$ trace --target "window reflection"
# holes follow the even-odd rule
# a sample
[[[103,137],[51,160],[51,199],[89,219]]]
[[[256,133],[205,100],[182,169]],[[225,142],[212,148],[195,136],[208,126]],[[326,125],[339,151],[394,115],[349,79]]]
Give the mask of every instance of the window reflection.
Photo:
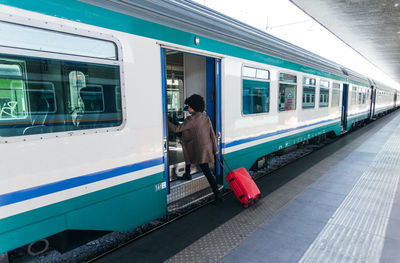
[[[320,96],[319,107],[328,107],[329,105],[329,91],[330,83],[329,81],[321,80],[320,83]]]
[[[333,83],[332,88],[332,100],[331,105],[332,107],[336,107],[339,106],[340,100],[340,84],[338,83]]]
[[[0,62],[0,136],[14,136],[98,128],[118,126],[122,123],[119,66],[102,65],[89,63],[76,63],[69,61],[40,59],[12,56],[2,56]]]
[[[242,109],[244,115],[251,114],[264,113],[269,112],[269,89],[270,85],[269,81],[269,72],[268,70],[244,66],[242,69],[242,78],[243,76],[242,85],[242,102],[243,100]]]
[[[296,110],[296,99],[297,83],[296,85],[297,80],[297,76],[292,74],[280,73],[279,94],[279,101],[278,108],[279,106],[279,111],[283,111]]]
[[[302,108],[314,108],[315,106],[315,91],[316,79],[314,78],[304,77],[303,80],[303,101]]]

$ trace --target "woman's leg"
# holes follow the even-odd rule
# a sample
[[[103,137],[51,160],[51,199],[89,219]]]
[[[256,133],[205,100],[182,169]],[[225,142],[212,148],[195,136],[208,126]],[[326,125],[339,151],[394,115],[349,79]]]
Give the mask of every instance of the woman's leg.
[[[183,176],[183,179],[187,180],[191,180],[192,176],[191,178],[191,164],[186,164],[185,167],[185,172]]]
[[[213,176],[209,168],[209,167],[208,163],[202,163],[204,164],[199,164],[200,167],[207,179],[216,197],[221,198],[216,181]]]

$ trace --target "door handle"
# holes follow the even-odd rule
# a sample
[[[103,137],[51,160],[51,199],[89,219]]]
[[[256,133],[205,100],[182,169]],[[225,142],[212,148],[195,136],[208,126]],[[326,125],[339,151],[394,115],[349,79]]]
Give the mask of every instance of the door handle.
[[[165,137],[163,140],[163,151],[165,155],[168,151],[167,140]]]

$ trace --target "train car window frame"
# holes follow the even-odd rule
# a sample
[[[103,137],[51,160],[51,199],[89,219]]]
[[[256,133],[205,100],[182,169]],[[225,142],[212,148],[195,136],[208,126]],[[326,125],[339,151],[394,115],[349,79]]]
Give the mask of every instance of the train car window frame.
[[[28,114],[27,93],[26,84],[23,80],[27,78],[24,74],[25,63],[21,60],[13,59],[4,60],[0,59],[0,119],[9,120],[14,120],[25,119]],[[9,80],[10,87],[9,92],[5,89],[6,84],[2,82]],[[9,93],[10,94],[7,98],[3,93]],[[15,87],[18,86],[16,82],[20,82],[20,87]],[[18,107],[20,101],[21,107]]]
[[[329,107],[329,97],[331,87],[331,83],[329,80],[321,79],[320,78],[319,87],[319,108],[324,108]]]
[[[332,94],[331,103],[331,107],[339,107],[340,105],[340,101],[341,95],[340,97],[341,91],[341,84],[337,82],[332,82]]]
[[[363,95],[362,89],[359,89],[357,93],[357,104],[361,105],[362,103],[362,93]]]
[[[22,25],[0,21],[0,26],[2,29],[2,34],[0,34],[0,45],[6,47],[47,52],[61,54],[93,58],[112,60],[118,60],[115,43],[109,41],[82,36],[40,28],[34,27],[27,25]]]
[[[351,89],[351,98],[350,105],[356,105],[357,103],[357,97],[358,87],[353,85]]]
[[[243,64],[241,70],[242,74],[241,81],[241,100],[242,104],[241,111],[242,116],[247,116],[264,115],[270,113],[270,71],[264,68],[251,65]],[[255,92],[258,94],[258,96],[255,96]],[[255,101],[257,102],[255,105]]]
[[[307,76],[303,76],[303,80],[302,85],[303,90],[302,97],[303,97],[302,102],[302,109],[315,109],[315,104],[316,84],[316,77]],[[310,80],[312,80],[311,84],[310,81]],[[308,90],[307,91],[307,92],[304,91]]]
[[[283,72],[279,72],[279,76],[278,105],[278,112],[292,111],[296,111],[297,107],[297,91],[298,77],[296,73],[289,73],[285,72],[281,71]],[[289,108],[287,104],[288,104],[292,107]],[[289,90],[290,91],[286,92],[288,88]],[[291,77],[289,78],[284,78],[286,77]]]
[[[99,58],[87,56],[79,56],[71,54],[66,54],[50,52],[39,50],[24,49],[0,45],[0,52],[5,59],[9,58],[28,59],[47,61],[66,61],[62,63],[78,63],[80,65],[84,64],[113,69],[116,82],[115,91],[114,105],[115,112],[119,112],[118,122],[98,127],[94,124],[91,128],[82,126],[82,129],[68,130],[59,130],[47,132],[39,132],[23,134],[6,134],[0,135],[0,142],[4,142],[25,141],[50,138],[67,137],[77,135],[93,134],[101,132],[119,131],[126,125],[125,102],[125,86],[123,74],[122,52],[122,48],[118,39],[113,36],[100,32],[81,29],[58,24],[51,22],[45,22],[37,20],[14,16],[4,23],[8,23],[25,27],[32,27],[51,32],[57,32],[63,35],[72,35],[75,37],[79,37],[109,42],[115,47],[115,58]],[[31,91],[28,86],[24,92],[32,92],[36,94],[42,93],[50,100],[51,104],[50,110],[44,111],[40,110],[31,113],[46,115],[52,114],[58,110],[59,102],[54,97],[54,86],[50,88],[52,84],[45,80],[47,87],[41,91],[37,90]],[[101,105],[89,114],[100,114],[104,109],[104,94],[91,94],[91,97],[96,97]],[[24,82],[31,83],[29,78],[25,73]],[[61,122],[56,120],[54,123]],[[44,68],[47,65],[43,64]]]
[[[365,86],[362,90],[362,100],[361,98],[362,103],[360,104],[366,104],[366,95],[367,91]]]

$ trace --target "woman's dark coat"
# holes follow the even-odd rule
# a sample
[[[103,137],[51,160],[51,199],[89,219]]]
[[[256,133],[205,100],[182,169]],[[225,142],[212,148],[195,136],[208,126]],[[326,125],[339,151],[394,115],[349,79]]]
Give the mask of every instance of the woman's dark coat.
[[[195,112],[195,113],[185,119],[184,123],[179,125],[175,125],[172,123],[168,122],[168,127],[170,131],[176,132],[182,132],[182,145],[185,163],[188,164],[195,164],[210,163],[214,162],[214,154],[218,151],[216,139],[211,122],[207,115],[199,112]]]

